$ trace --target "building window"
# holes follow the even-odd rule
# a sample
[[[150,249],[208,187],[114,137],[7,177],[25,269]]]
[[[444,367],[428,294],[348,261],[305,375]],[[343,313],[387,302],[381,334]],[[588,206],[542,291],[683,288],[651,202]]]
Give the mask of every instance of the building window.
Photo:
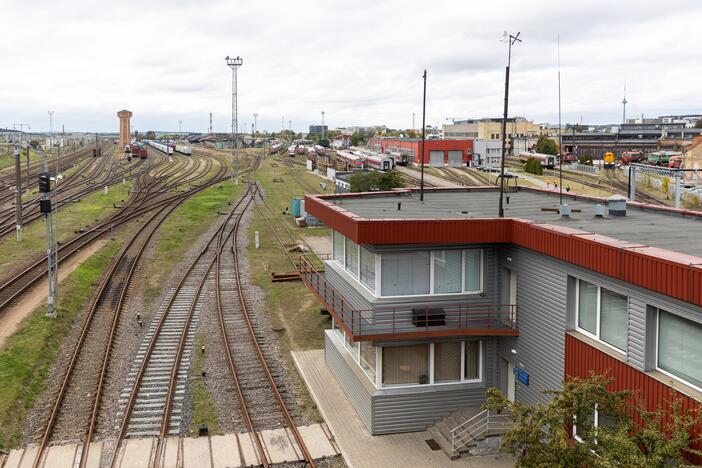
[[[344,264],[344,251],[345,237],[337,231],[333,231],[333,257],[336,261],[342,265]]]
[[[346,270],[354,276],[358,278],[359,255],[358,246],[355,242],[348,238],[345,238],[345,266]]]
[[[464,260],[464,292],[475,292],[477,293],[482,291],[482,267],[483,251],[480,249],[463,250]]]
[[[482,342],[478,340],[471,341],[449,341],[424,344],[382,347],[382,371],[381,386],[404,386],[434,384],[469,383],[481,382],[482,376]]]
[[[434,272],[433,277],[434,293],[438,294],[453,293],[457,293],[461,292],[461,267],[462,259],[460,250],[442,250],[433,252],[433,260]]]
[[[464,380],[481,380],[481,341],[474,341],[465,341],[464,374]]]
[[[595,404],[594,409],[590,411],[584,410],[579,411],[573,418],[573,436],[577,441],[582,442],[588,432],[599,427],[611,428],[615,428],[619,422],[617,418],[606,413],[598,409],[598,404]],[[594,443],[597,443],[596,438]]]
[[[435,383],[458,382],[461,380],[461,356],[462,342],[438,342],[434,344],[434,379]]]
[[[578,330],[621,351],[626,352],[627,348],[628,324],[628,297],[579,279],[577,285],[577,304],[576,309]]]
[[[376,377],[376,347],[372,345],[368,342],[364,341],[360,342],[359,363],[361,367],[365,372],[373,383],[375,383]]]
[[[362,246],[360,249],[360,267],[359,278],[362,283],[373,292],[375,292],[375,254]]]
[[[418,252],[384,253],[381,258],[381,295],[386,296],[419,295],[424,295],[429,294],[430,288],[430,251],[420,251]]]
[[[386,386],[416,384],[423,385],[429,383],[428,373],[429,373],[429,344],[416,344],[418,345],[394,346],[386,346],[382,348],[382,383]]]
[[[478,293],[482,291],[483,251],[479,249],[451,250],[383,253],[381,257],[381,296],[403,296],[414,295]]]
[[[657,368],[698,388],[702,388],[702,325],[680,317],[659,309],[658,313]]]

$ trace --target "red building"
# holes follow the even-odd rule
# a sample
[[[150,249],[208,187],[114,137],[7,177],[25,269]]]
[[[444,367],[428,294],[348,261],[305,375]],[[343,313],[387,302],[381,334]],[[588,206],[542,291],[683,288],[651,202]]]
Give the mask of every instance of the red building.
[[[425,141],[423,163],[435,166],[465,166],[472,160],[473,140],[468,139],[462,140],[442,140],[433,139]],[[372,137],[368,145],[377,152],[398,154],[403,157],[403,161],[419,165],[422,141],[421,139],[411,138],[381,137]]]

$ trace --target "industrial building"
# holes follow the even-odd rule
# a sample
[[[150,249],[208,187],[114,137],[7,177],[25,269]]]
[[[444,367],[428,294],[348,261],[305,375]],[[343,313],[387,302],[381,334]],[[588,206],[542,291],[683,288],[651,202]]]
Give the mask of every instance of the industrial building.
[[[544,390],[559,389],[565,376],[587,377],[591,370],[613,377],[612,388],[638,391],[650,409],[670,409],[671,400],[679,398],[684,408],[699,408],[702,397],[702,243],[702,217],[700,213],[648,205],[615,197],[608,199],[564,194],[571,211],[569,216],[559,214],[559,194],[539,189],[520,188],[505,195],[505,218],[496,217],[499,192],[492,187],[426,190],[422,202],[416,190],[403,189],[392,192],[306,196],[306,210],[332,229],[332,257],[321,272],[303,260],[302,277],[334,319],[325,336],[325,361],[371,435],[420,431],[451,415],[453,422],[479,413],[488,387],[499,387],[510,399],[529,404],[548,401]]]
[[[404,163],[418,164],[422,161],[432,166],[467,166],[472,159],[473,145],[473,139],[447,140],[430,139],[424,141],[424,156],[420,159],[422,139],[412,138],[386,137],[372,137],[369,142],[369,147],[374,151],[400,157]]]
[[[468,138],[484,140],[496,140],[501,141],[502,137],[502,126],[503,118],[462,119],[453,119],[453,124],[446,124],[442,126],[442,135],[444,139],[463,139]],[[540,133],[540,129],[539,125],[532,122],[523,117],[512,117],[507,119],[506,134],[514,138],[532,138],[537,137]]]
[[[328,126],[326,125],[310,125],[309,128],[309,135],[313,135],[314,134],[319,135],[323,135],[327,133],[328,131]]]

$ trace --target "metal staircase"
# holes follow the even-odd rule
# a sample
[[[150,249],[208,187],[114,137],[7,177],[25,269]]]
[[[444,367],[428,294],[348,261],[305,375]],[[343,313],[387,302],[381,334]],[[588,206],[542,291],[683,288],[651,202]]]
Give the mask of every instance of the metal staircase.
[[[432,436],[434,440],[452,460],[463,456],[482,455],[495,453],[499,450],[500,442],[499,436],[512,427],[512,419],[510,414],[498,414],[492,411],[475,408],[462,408],[427,429]]]

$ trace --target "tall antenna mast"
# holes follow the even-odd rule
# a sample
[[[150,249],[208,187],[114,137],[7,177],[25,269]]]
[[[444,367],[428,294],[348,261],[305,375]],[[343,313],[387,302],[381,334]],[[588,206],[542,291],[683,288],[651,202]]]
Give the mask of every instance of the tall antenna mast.
[[[557,44],[557,58],[558,80],[558,109],[559,143],[559,151],[558,149],[559,157],[559,201],[560,205],[563,205],[563,176],[562,169],[563,162],[562,139],[561,110],[561,84],[560,61],[560,35],[558,35]]]
[[[623,124],[626,123],[626,105],[628,102],[626,98],[626,81],[624,84],[624,96],[622,101],[623,109],[623,117],[622,122]]]
[[[211,113],[209,113],[209,134],[211,135],[213,133],[213,129],[212,120],[213,114]]]

